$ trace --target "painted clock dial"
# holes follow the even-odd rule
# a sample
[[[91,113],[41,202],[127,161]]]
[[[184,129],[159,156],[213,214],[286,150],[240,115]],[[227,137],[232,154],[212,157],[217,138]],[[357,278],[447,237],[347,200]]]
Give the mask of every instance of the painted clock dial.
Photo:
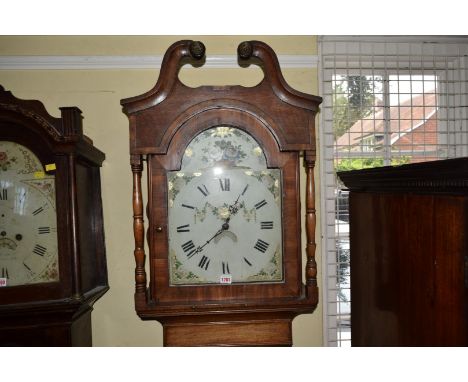
[[[44,168],[39,159],[27,148],[17,143],[8,141],[0,141],[0,277],[4,287],[58,281],[59,277],[58,266],[57,231],[57,223],[55,201],[55,176],[45,174]]]
[[[204,131],[195,137],[185,150],[180,171],[168,172],[168,186],[169,194],[168,203],[170,284],[175,285],[187,284],[226,283],[278,282],[283,280],[282,244],[281,170],[267,168],[265,157],[261,148],[254,138],[240,129],[226,126],[219,126]]]

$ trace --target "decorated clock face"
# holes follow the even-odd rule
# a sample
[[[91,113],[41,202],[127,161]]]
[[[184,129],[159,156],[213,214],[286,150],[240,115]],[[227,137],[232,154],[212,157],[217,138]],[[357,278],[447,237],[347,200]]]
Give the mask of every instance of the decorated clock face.
[[[0,281],[3,287],[58,281],[59,277],[58,269],[57,224],[55,202],[55,176],[46,175],[39,159],[27,148],[19,144],[8,141],[0,141]]]
[[[207,130],[196,136],[185,150],[180,171],[168,172],[169,251],[170,285],[196,284],[219,284],[265,282],[278,282],[283,280],[282,243],[281,173],[280,169],[268,169],[262,149],[252,137],[240,129],[224,126],[219,126]]]

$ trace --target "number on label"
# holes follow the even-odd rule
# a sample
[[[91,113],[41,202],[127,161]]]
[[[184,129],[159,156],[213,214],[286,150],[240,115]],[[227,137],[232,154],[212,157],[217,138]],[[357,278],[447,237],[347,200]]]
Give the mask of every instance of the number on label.
[[[0,200],[7,200],[8,198],[8,196],[7,189],[2,189],[0,193]]]

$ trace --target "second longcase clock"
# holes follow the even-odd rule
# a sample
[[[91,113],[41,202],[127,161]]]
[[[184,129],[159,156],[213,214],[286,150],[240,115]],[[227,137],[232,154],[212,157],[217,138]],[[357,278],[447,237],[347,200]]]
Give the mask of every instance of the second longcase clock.
[[[51,117],[40,100],[20,100],[0,86],[0,346],[92,346],[91,315],[93,305],[108,289],[101,193],[100,168],[106,156],[83,133],[81,110],[75,107],[62,107],[60,118]]]
[[[292,345],[291,322],[297,314],[313,312],[318,302],[315,255],[315,211],[313,170],[315,162],[315,117],[321,98],[292,90],[283,79],[276,56],[271,48],[262,42],[248,41],[239,45],[238,54],[240,62],[260,64],[264,72],[264,80],[255,87],[230,86],[189,88],[179,81],[178,72],[182,64],[202,62],[205,51],[203,43],[192,41],[181,41],[172,45],[165,54],[159,79],[155,87],[145,94],[121,101],[130,122],[130,148],[134,187],[133,198],[136,271],[135,307],[142,319],[156,319],[164,325],[164,345]],[[299,184],[300,154],[304,155],[306,171],[306,208],[307,262],[302,266],[300,195]],[[141,186],[141,178],[146,160],[148,177],[148,202],[147,206],[149,257],[149,278],[145,271],[144,234],[144,209]]]

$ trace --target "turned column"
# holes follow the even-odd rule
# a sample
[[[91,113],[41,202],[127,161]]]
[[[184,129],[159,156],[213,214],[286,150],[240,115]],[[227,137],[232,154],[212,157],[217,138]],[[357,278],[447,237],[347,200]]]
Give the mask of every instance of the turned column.
[[[131,155],[131,166],[133,177],[133,224],[135,245],[134,254],[136,266],[135,271],[135,294],[146,294],[146,289],[145,254],[144,247],[144,228],[143,205],[141,183],[141,178],[143,169],[143,165],[141,155]]]
[[[304,156],[304,164],[306,171],[306,184],[305,203],[306,209],[305,214],[306,242],[306,253],[307,259],[305,268],[306,288],[308,294],[313,290],[317,288],[317,266],[315,258],[316,244],[315,240],[316,220],[315,195],[315,182],[314,178],[315,154],[313,151],[305,151]]]

